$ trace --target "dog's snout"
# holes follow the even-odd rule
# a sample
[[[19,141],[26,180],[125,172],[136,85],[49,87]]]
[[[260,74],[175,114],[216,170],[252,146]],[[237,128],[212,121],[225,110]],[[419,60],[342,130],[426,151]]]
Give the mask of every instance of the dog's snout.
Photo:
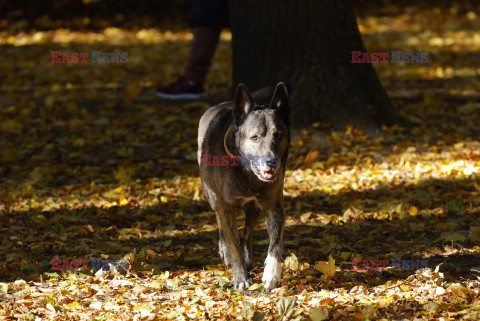
[[[276,156],[272,156],[274,157],[267,157],[265,161],[265,164],[270,167],[275,168],[278,164],[278,157]]]

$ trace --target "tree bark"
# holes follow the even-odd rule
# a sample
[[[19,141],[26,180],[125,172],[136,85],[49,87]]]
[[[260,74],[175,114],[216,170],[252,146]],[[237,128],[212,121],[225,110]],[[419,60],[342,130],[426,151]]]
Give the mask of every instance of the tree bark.
[[[230,18],[233,37],[233,81],[235,86],[241,82],[245,83],[251,91],[282,81],[291,87],[292,123],[298,126],[310,124],[319,121],[330,124],[338,130],[343,130],[347,124],[353,124],[365,132],[375,135],[379,133],[381,124],[392,125],[396,120],[394,108],[372,65],[365,63],[352,63],[351,51],[366,52],[357,24],[352,4],[349,0],[230,0]]]

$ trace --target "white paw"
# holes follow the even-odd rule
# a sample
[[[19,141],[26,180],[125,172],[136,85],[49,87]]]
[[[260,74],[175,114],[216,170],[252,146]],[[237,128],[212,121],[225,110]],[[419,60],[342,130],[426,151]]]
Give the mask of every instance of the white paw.
[[[281,264],[280,260],[277,259],[269,255],[268,255],[265,261],[265,265],[264,272],[262,279],[263,284],[265,289],[269,291],[274,288],[276,284],[280,282],[281,270]]]

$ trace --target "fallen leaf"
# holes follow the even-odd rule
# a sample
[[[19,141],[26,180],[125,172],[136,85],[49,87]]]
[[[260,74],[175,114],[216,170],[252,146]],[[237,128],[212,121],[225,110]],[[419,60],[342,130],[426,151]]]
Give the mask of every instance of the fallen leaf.
[[[296,271],[298,270],[299,266],[298,260],[294,253],[291,253],[290,256],[287,257],[284,262],[286,268]]]
[[[315,264],[315,268],[321,272],[329,278],[332,278],[334,275],[336,270],[335,261],[331,255],[330,253],[329,257],[329,261],[327,262],[316,262]]]
[[[322,321],[327,319],[329,315],[329,311],[327,307],[323,306],[322,307],[312,308],[309,311],[309,315],[312,321]]]

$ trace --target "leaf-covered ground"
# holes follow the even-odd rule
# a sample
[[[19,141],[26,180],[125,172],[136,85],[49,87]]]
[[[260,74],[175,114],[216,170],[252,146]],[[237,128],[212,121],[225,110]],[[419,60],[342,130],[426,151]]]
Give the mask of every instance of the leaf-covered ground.
[[[224,32],[208,81],[210,97],[207,101],[170,103],[154,98],[153,84],[172,80],[186,59],[191,35],[188,30],[172,32],[161,28],[116,29],[78,32],[60,28],[49,31],[18,31],[21,26],[2,21],[0,82],[0,316],[10,320],[26,320],[237,319],[280,319],[384,320],[479,319],[480,283],[476,269],[480,268],[480,142],[479,63],[480,37],[479,6],[453,4],[442,6],[430,5],[359,7],[359,24],[368,49],[373,52],[429,52],[429,64],[380,64],[375,66],[406,124],[386,129],[384,138],[370,139],[351,126],[334,133],[323,123],[294,131],[285,187],[287,217],[282,284],[269,295],[261,289],[262,264],[268,247],[264,222],[258,228],[254,237],[256,268],[252,274],[254,285],[245,293],[230,290],[231,272],[222,265],[217,250],[217,228],[214,215],[201,195],[196,158],[196,132],[200,116],[212,103],[228,98],[231,77],[230,32]],[[52,50],[72,52],[128,52],[128,64],[50,64]],[[428,269],[415,271],[390,268],[352,269],[352,261],[392,260],[428,260]],[[100,259],[127,262],[127,271],[96,272],[91,268],[74,272],[64,261]],[[61,258],[64,271],[52,269],[52,259]]]

